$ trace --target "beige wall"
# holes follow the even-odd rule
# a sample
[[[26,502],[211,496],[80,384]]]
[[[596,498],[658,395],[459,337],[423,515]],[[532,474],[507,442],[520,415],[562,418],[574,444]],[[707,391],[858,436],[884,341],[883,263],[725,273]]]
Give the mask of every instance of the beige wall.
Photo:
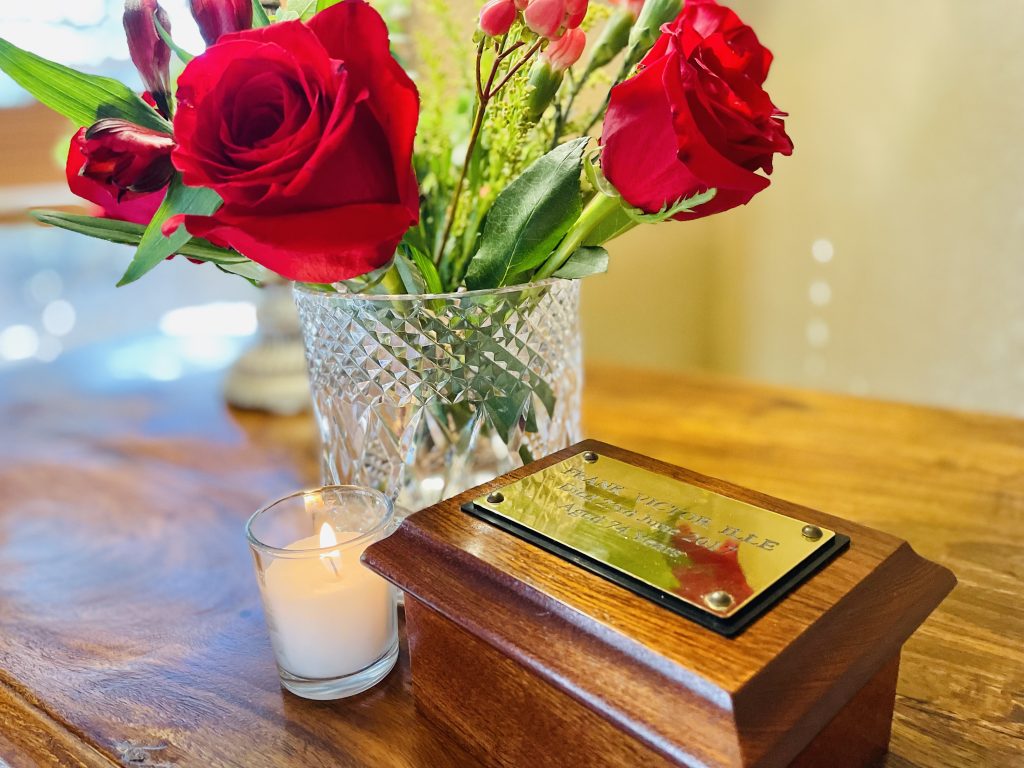
[[[793,157],[779,160],[772,187],[746,208],[700,222],[661,225],[634,232],[612,245],[611,273],[590,280],[585,290],[584,307],[588,357],[657,367],[703,368],[767,380],[924,402],[1024,414],[1024,3],[1019,0],[902,0],[896,3],[885,0],[735,0],[732,5],[777,55],[768,86],[777,104],[792,114],[787,123],[797,148]]]

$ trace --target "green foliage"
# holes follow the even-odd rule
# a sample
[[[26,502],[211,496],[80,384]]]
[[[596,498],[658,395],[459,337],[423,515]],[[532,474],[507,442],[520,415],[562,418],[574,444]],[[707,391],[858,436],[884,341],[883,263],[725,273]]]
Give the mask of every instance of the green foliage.
[[[689,212],[713,199],[718,191],[714,187],[703,192],[696,193],[688,198],[681,198],[671,205],[667,205],[661,210],[653,214],[649,214],[640,209],[630,207],[623,201],[623,207],[628,217],[638,224],[647,223],[662,223],[681,213]]]
[[[601,246],[583,246],[576,250],[569,258],[561,268],[554,272],[553,277],[569,279],[580,279],[592,275],[606,272],[609,264],[609,253]]]
[[[509,276],[529,271],[542,264],[581,213],[581,168],[588,139],[584,137],[563,144],[534,162],[528,169],[499,194],[487,216],[477,253],[470,262],[465,284],[471,289],[490,288],[505,285]]]
[[[138,224],[116,220],[54,211],[38,210],[32,212],[33,217],[42,223],[110,242],[129,245],[139,245],[147,228]],[[268,272],[236,252],[216,246],[208,241],[198,238],[192,238],[177,249],[177,253],[187,257],[214,264],[228,272],[261,282],[268,276]]]
[[[102,118],[118,117],[157,131],[172,133],[171,125],[128,87],[113,79],[81,73],[23,50],[0,38],[0,68],[42,103],[80,126],[89,126]]]
[[[293,0],[290,3],[276,14],[275,21],[308,20],[319,10],[323,10],[319,7],[321,0]]]
[[[425,283],[427,292],[432,293],[440,293],[444,292],[443,286],[438,272],[434,264],[426,254],[418,250],[412,250],[410,255],[414,263],[423,276]]]
[[[637,222],[632,218],[624,207],[619,206],[614,212],[601,220],[598,224],[587,236],[584,241],[585,246],[595,246],[604,244],[632,229],[636,226]]]
[[[253,19],[252,24],[253,28],[259,28],[267,26],[271,23],[266,11],[258,0],[252,0],[253,14]]]
[[[617,81],[625,79],[648,51],[652,48],[660,35],[662,25],[673,20],[679,13],[683,5],[683,0],[646,0],[636,21],[630,32],[627,49]]]
[[[160,229],[170,217],[180,214],[209,215],[218,209],[222,202],[219,196],[211,190],[199,187],[187,187],[181,181],[180,175],[176,174],[169,185],[165,198],[145,230],[136,253],[118,284],[122,286],[133,282],[151,270],[169,256],[178,252],[192,238],[182,225],[169,237],[165,237]]]

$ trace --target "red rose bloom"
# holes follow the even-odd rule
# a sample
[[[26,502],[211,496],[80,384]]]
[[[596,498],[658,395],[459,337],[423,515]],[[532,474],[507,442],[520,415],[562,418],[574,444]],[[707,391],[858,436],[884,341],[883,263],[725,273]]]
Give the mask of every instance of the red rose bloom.
[[[772,59],[771,53],[761,45],[752,29],[741,21],[735,13],[711,0],[688,0],[678,18],[663,27],[662,36],[641,63],[637,74],[613,89],[602,134],[602,167],[606,176],[629,204],[652,213],[713,187],[717,196],[692,212],[676,215],[679,220],[703,217],[745,204],[770,181],[756,171],[771,173],[774,153],[790,155],[794,146],[784,130],[783,113],[777,110],[762,87]]]
[[[226,241],[242,254],[289,279],[313,282],[334,282],[362,274],[386,264],[406,230],[419,220],[418,186],[412,167],[412,151],[419,109],[416,87],[390,54],[387,28],[380,15],[362,0],[346,0],[315,15],[307,25],[296,20],[226,35],[189,63],[179,79],[173,160],[187,185],[213,188],[225,203],[212,217],[187,216],[183,219],[190,234]],[[181,220],[176,216],[164,229],[173,229]]]
[[[100,136],[89,139],[85,128],[80,129],[72,138],[66,165],[66,176],[70,190],[76,195],[98,206],[105,217],[144,225],[148,225],[164,197],[168,176],[160,184],[156,177],[161,175],[160,168],[170,171],[169,157],[173,143],[171,137],[131,126],[146,134],[140,146],[125,138],[125,131],[100,131]]]

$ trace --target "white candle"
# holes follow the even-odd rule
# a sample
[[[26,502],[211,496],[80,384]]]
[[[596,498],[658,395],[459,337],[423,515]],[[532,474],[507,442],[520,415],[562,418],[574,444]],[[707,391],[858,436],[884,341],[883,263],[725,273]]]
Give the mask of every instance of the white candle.
[[[394,641],[395,608],[389,583],[360,563],[359,558],[370,542],[322,555],[302,558],[277,557],[265,570],[263,588],[265,606],[272,643],[281,666],[294,676],[315,679],[333,678],[358,672],[382,657]],[[320,533],[292,543],[286,549],[305,550],[331,546],[339,541],[328,523],[324,523]],[[360,534],[341,533],[341,540],[354,538]]]

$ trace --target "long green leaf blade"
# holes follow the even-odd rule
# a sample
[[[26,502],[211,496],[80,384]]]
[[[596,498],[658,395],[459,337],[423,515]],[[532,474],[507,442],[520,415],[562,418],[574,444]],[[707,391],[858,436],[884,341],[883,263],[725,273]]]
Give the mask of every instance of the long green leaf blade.
[[[171,217],[179,214],[210,215],[223,203],[219,196],[211,190],[199,187],[187,187],[182,183],[179,175],[175,175],[170,184],[165,199],[144,232],[135,255],[118,284],[119,287],[133,282],[154,268],[168,257],[178,252],[192,238],[183,225],[169,237],[165,237],[161,231],[164,223]]]
[[[118,244],[138,245],[142,238],[146,228],[142,225],[116,220],[49,210],[35,210],[30,213],[34,218],[42,223],[98,239]],[[250,263],[248,259],[234,251],[218,247],[203,239],[193,238],[177,250],[181,255],[222,265],[240,265]]]
[[[466,276],[466,284],[470,289],[492,288],[504,285],[509,277],[532,270],[546,259],[581,212],[581,168],[588,137],[582,137],[561,145],[537,160],[499,194],[486,218],[479,248],[470,263]]]
[[[43,104],[66,117],[79,126],[90,126],[101,118],[118,117],[157,131],[172,133],[171,125],[127,86],[113,79],[81,73],[23,50],[0,37],[0,68]]]
[[[428,256],[417,249],[410,249],[413,261],[422,273],[425,280],[427,291],[430,293],[443,293],[443,288],[441,279],[435,265]]]

